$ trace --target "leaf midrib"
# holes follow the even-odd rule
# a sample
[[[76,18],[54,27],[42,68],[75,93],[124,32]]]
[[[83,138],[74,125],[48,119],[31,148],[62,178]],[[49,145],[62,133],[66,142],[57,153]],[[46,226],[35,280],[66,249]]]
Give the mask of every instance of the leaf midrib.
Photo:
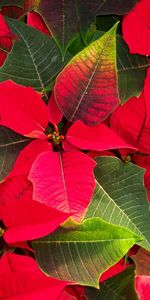
[[[39,72],[37,67],[35,63],[35,61],[33,57],[32,53],[29,46],[27,42],[22,34],[18,29],[12,22],[11,24],[13,28],[14,26],[14,28],[18,33],[20,35],[26,46],[28,51],[33,63],[34,67],[39,79],[39,81],[41,85],[42,90],[44,90],[44,88],[45,88],[43,84],[42,79]]]
[[[131,219],[130,220],[128,216],[116,203],[103,188],[97,181],[98,187],[99,185],[99,190],[98,189],[97,194],[98,192],[100,189],[100,187],[103,191],[106,196],[107,194],[107,196],[113,203],[121,212],[125,217],[127,217],[130,223],[131,224],[132,224],[137,231],[136,233],[141,235],[142,233],[142,236],[146,242],[150,245],[149,241],[148,241],[140,230],[136,225]],[[92,216],[93,218],[96,210],[95,208],[95,211],[94,211]],[[118,226],[121,226],[121,224],[118,224]],[[133,230],[131,229],[129,228],[129,230]],[[103,219],[103,216],[102,219],[104,220],[106,219]],[[126,228],[128,227],[123,226]],[[97,205],[96,209],[97,207],[98,207]],[[112,224],[114,224],[113,222]],[[117,225],[116,223],[115,225]]]
[[[24,140],[13,142],[1,145],[0,144],[0,148],[3,148],[11,146],[18,144],[27,142],[28,141],[30,140],[28,139],[24,139]]]

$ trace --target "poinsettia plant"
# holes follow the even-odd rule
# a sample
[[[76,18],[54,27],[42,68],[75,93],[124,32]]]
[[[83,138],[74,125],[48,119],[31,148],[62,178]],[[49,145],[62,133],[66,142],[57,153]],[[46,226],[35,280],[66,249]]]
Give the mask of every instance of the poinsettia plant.
[[[81,300],[107,299],[120,300],[150,300],[150,214],[149,210],[150,194],[150,52],[150,2],[146,0],[98,0],[94,1],[69,0],[0,0],[0,189],[0,299],[19,300],[23,299]]]

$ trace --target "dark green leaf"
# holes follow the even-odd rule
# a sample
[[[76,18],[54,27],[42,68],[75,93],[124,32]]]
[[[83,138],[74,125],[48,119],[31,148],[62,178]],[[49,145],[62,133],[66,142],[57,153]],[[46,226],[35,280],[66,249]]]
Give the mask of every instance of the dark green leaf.
[[[41,91],[51,83],[56,75],[65,64],[62,60],[60,52],[52,37],[50,38],[44,34],[31,27],[30,27],[23,23],[9,18],[6,19],[8,25],[13,33],[18,36],[15,42],[12,50],[8,56],[6,62],[0,70],[0,81],[10,79],[20,84],[27,86],[33,86],[36,90]]]
[[[100,290],[98,290],[94,288],[86,288],[86,290],[87,300],[110,300],[108,299],[115,300],[138,300],[138,297],[135,291],[134,286],[134,277],[135,279],[134,267],[128,267],[126,270],[100,284]]]
[[[0,7],[7,6],[17,6],[22,8],[23,6],[23,4],[24,0],[1,0],[0,3]]]
[[[11,170],[14,163],[20,152],[27,144],[29,140],[29,139],[26,138],[16,133],[5,127],[1,126],[0,127],[0,181],[2,181],[3,180],[5,176],[7,176]]]

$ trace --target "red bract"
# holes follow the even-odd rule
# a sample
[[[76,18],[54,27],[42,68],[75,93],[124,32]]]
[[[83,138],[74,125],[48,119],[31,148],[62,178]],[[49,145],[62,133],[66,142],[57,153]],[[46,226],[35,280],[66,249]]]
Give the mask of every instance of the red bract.
[[[54,208],[48,207],[42,204],[32,200],[32,187],[31,183],[27,180],[25,176],[19,176],[13,177],[7,180],[1,184],[0,195],[0,205],[1,217],[3,222],[6,227],[5,231],[4,236],[5,241],[10,244],[19,241],[23,241],[30,240],[41,237],[48,234],[53,231],[70,216],[67,214],[59,211]]]
[[[11,50],[12,44],[12,38],[14,38],[14,36],[11,32],[6,23],[2,15],[0,13],[0,66],[2,66],[7,56],[7,53]]]
[[[124,105],[117,108],[115,112],[112,114],[111,119],[111,128],[124,140],[138,149],[138,151],[148,154],[150,154],[150,123],[146,123],[146,111],[144,94],[140,94],[142,95],[138,98],[134,97],[129,100]]]
[[[149,300],[150,298],[150,276],[147,276],[140,275],[136,276],[136,290],[140,300]]]
[[[87,299],[85,295],[84,287],[82,286],[73,285],[71,286],[67,286],[65,289],[58,298],[57,300],[85,300]]]
[[[5,241],[9,244],[19,241],[23,241],[36,239],[45,236],[49,234],[55,230],[69,217],[69,215],[52,208],[47,208],[46,206],[32,200],[28,201],[26,200],[22,201],[9,203],[10,204],[2,209],[2,215],[4,216],[2,219],[6,227],[6,232],[5,230],[4,237]]]
[[[27,23],[30,27],[31,26],[40,31],[43,33],[47,34],[50,38],[51,34],[45,23],[42,18],[38,13],[34,12],[30,12],[29,14],[28,12]]]
[[[108,127],[104,124],[100,124],[96,126],[88,126],[83,123],[80,121],[76,121],[70,128],[67,133],[66,137],[67,141],[68,141],[76,147],[85,150],[89,150],[87,149],[101,151],[112,149],[121,148],[132,148],[132,146],[131,146],[122,139],[114,132]]]
[[[134,8],[128,15],[124,17],[123,22],[123,36],[129,47],[131,53],[138,53],[144,55],[150,55],[150,16],[149,18],[150,12],[150,1],[148,0],[140,0]]]
[[[17,255],[10,252],[6,252],[0,260],[0,299],[21,300],[19,299],[26,300],[42,300],[40,299],[49,300],[49,299],[53,300],[57,299],[57,298],[67,284],[67,282],[54,279],[43,274],[39,269],[35,260],[30,257],[21,255]]]
[[[77,221],[80,221],[93,195],[94,190],[95,186],[95,181],[93,173],[93,168],[95,167],[96,163],[86,155],[78,151],[62,152],[47,152],[43,153],[37,158],[33,164],[28,178],[32,181],[33,185],[33,199],[62,211],[69,213],[74,216]]]
[[[119,262],[110,268],[105,272],[104,272],[100,278],[100,283],[105,282],[103,281],[107,280],[112,277],[118,274],[126,269],[129,265],[130,264],[126,264],[124,260],[125,259],[121,259]]]
[[[0,99],[1,97],[0,104],[1,102],[0,111],[1,118],[0,121],[0,125],[8,127],[20,134],[33,138],[42,137],[45,129],[48,123],[48,114],[47,107],[41,99],[40,94],[36,92],[30,87],[24,87],[13,82],[9,80],[0,84]]]
[[[48,107],[49,116],[49,120],[53,125],[58,124],[61,120],[63,116],[62,112],[60,110],[57,105],[55,100],[54,91],[53,91],[49,100]]]
[[[146,169],[144,176],[144,184],[148,191],[147,192],[148,200],[150,203],[150,192],[149,194],[150,188],[150,155],[146,156],[142,155],[134,154],[134,157],[133,155],[132,161],[141,167],[145,169]]]
[[[38,141],[34,141],[21,152],[11,173],[10,176],[15,176],[23,173],[27,177],[32,165],[32,168],[29,177],[33,184],[33,199],[65,212],[73,214],[78,221],[81,219],[90,201],[94,191],[95,183],[93,172],[95,164],[88,156],[78,151],[69,151],[65,153],[58,152],[54,154],[51,150],[52,145],[48,142],[47,138],[56,145],[60,143],[61,134],[59,137],[59,132],[55,132],[46,136],[44,132],[49,120],[53,122],[60,121],[61,113],[57,113],[56,105],[54,112],[54,119],[52,116],[52,112],[51,108],[55,106],[52,101],[47,107],[42,100],[40,94],[36,92],[30,87],[25,87],[16,84],[11,81],[6,81],[0,85],[1,103],[1,109],[0,107],[1,117],[0,124],[8,127],[28,137],[37,137]],[[66,137],[66,141],[77,147],[82,149],[105,150],[112,148],[125,147],[130,148],[130,146],[122,140],[105,125],[100,125],[92,127],[86,126],[80,121],[76,121],[70,128]],[[19,100],[22,96],[22,101]]]

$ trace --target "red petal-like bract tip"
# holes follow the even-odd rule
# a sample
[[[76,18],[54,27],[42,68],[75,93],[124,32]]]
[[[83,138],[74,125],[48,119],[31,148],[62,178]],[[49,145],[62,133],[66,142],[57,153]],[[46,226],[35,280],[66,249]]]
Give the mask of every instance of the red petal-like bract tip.
[[[40,15],[38,13],[34,12],[30,12],[29,14],[28,12],[27,23],[30,27],[31,26],[36,29],[49,36],[50,38],[51,36],[51,34],[44,21]]]
[[[16,19],[19,19],[24,13],[23,9],[19,7],[11,5],[12,6],[5,6],[1,7],[1,14],[4,16]],[[12,2],[13,4],[13,1]]]
[[[126,148],[135,149],[135,148],[127,143],[122,139],[112,130],[104,124],[100,124],[96,126],[87,126],[81,121],[76,121],[69,129],[66,136],[67,141],[68,141],[76,147],[85,150],[94,150],[101,151],[120,148]]]
[[[128,143],[132,145],[138,149],[138,151],[139,151],[146,154],[150,154],[150,121],[147,125],[146,122],[146,111],[144,95],[143,93],[139,98],[133,97],[127,101],[124,105],[117,108],[115,112],[112,115],[110,119],[111,127],[116,133]]]
[[[46,104],[43,101],[39,93],[35,91],[32,87],[26,87],[19,85],[15,83],[10,80],[0,83],[0,124],[9,128],[23,135],[34,138],[42,136],[44,130],[48,123],[48,112]]]
[[[12,45],[12,38],[6,37],[1,37],[0,35],[0,68],[4,63],[8,53],[11,49]]]
[[[150,128],[150,68],[148,68],[147,73],[146,80],[145,78],[144,91],[144,96],[146,108],[146,119],[145,123],[147,127],[149,126]]]
[[[7,53],[11,50],[12,44],[12,38],[16,37],[11,33],[11,32],[6,23],[2,15],[0,13],[0,67],[2,66],[7,56]]]
[[[41,272],[36,262],[33,258],[27,256],[19,255],[10,252],[6,252],[0,259],[0,299],[19,300],[42,300],[40,299],[47,300],[56,300],[59,295],[68,283],[67,282],[58,280],[50,277]]]
[[[104,272],[100,278],[100,282],[102,283],[103,281],[107,280],[112,277],[118,274],[126,269],[129,265],[130,264],[125,264],[125,263],[124,259],[121,259],[118,263],[108,269],[108,270]]]
[[[140,0],[134,8],[128,15],[124,17],[123,22],[123,36],[125,40],[129,47],[131,53],[136,53],[144,55],[150,55],[150,5],[150,1],[148,0]]]
[[[14,36],[11,32],[5,21],[3,16],[2,15],[1,13],[0,15],[0,37],[6,37],[13,38]]]
[[[61,112],[56,103],[54,95],[54,91],[53,91],[49,100],[48,106],[49,120],[53,125],[58,124],[61,120],[63,116],[62,112]]]
[[[73,151],[61,153],[62,152],[52,152],[48,151],[43,153],[37,158],[33,164],[30,172],[28,178],[33,184],[33,199],[47,205],[47,206],[54,207],[59,210],[65,212],[70,213],[79,222],[83,216],[88,205],[93,195],[95,186],[95,181],[93,173],[93,169],[96,163],[90,158],[86,155],[78,151]]]
[[[10,205],[4,208],[2,212],[4,216],[3,221],[7,228],[4,234],[4,238],[7,243],[10,244],[20,241],[32,240],[35,239],[40,238],[49,234],[57,229],[62,223],[66,221],[70,214],[65,213],[56,209],[46,206],[36,201],[30,200],[32,201],[22,201],[10,204]],[[9,216],[13,213],[13,217]]]
[[[137,276],[136,277],[136,290],[140,300],[149,300],[150,298],[150,276],[139,275]]]
[[[85,300],[87,299],[85,295],[85,290],[83,286],[75,285],[71,285],[73,286],[67,286],[65,289],[58,298],[58,300]]]
[[[135,154],[136,155],[133,155],[132,161],[139,166],[145,169],[146,170],[144,176],[144,184],[147,189],[150,190],[150,155],[147,155],[147,156]],[[148,196],[148,200],[150,200],[149,198]]]
[[[52,145],[46,140],[47,139],[43,140],[38,139],[33,141],[22,150],[19,155],[10,173],[7,178],[24,174],[24,175],[28,176],[28,174],[30,170],[32,165],[35,160],[39,155],[41,153],[50,150],[48,151],[52,150]]]

